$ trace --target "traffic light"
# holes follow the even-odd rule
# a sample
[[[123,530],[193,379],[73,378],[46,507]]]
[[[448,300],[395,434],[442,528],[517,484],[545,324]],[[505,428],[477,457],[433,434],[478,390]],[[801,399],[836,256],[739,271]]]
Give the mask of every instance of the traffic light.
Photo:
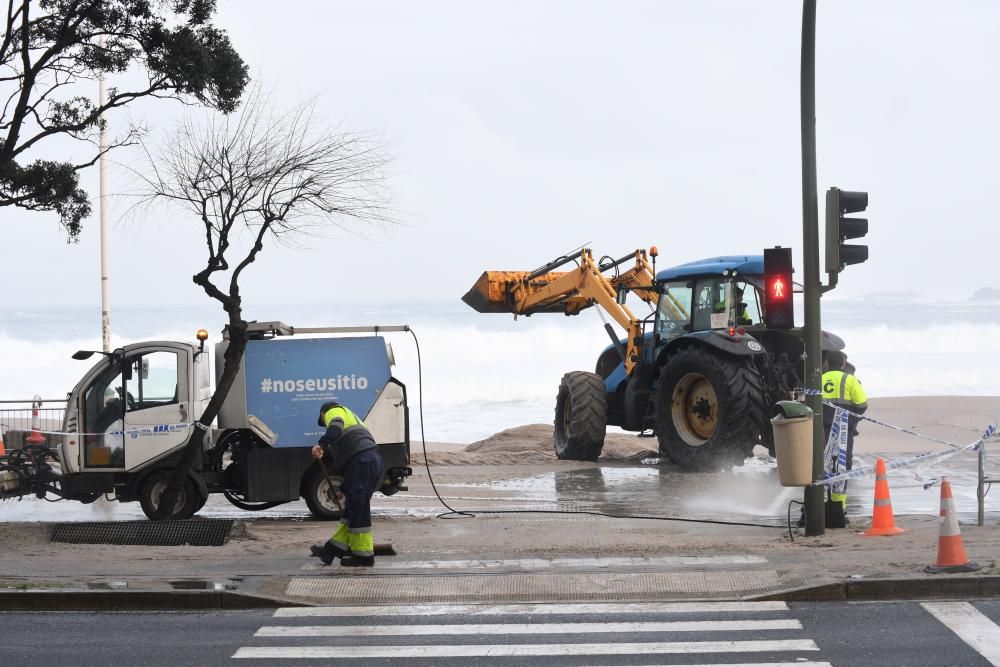
[[[868,231],[868,220],[864,218],[848,218],[844,215],[864,211],[868,205],[868,192],[845,191],[835,187],[828,190],[826,196],[826,271],[831,274],[837,274],[848,265],[865,262],[868,258],[868,245],[845,244],[844,240],[864,237]]]
[[[764,249],[765,308],[764,319],[766,327],[774,329],[789,329],[794,326],[793,287],[792,276],[793,272],[791,248],[779,247]]]

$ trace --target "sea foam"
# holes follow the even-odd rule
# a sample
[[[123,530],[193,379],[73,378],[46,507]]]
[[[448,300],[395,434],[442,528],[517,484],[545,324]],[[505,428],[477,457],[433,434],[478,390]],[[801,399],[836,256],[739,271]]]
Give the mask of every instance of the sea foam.
[[[364,324],[409,324],[419,337],[423,368],[424,414],[428,439],[468,443],[517,424],[551,423],[560,377],[570,370],[593,370],[598,354],[610,343],[593,308],[569,319],[559,315],[539,315],[514,321],[511,316],[478,314],[460,304],[370,307],[352,319],[323,320],[315,308],[275,307],[261,309],[260,320],[280,319],[296,326]],[[869,396],[934,395],[1000,395],[1000,308],[994,305],[908,301],[871,298],[824,303],[823,328],[844,338],[848,355]],[[60,400],[96,361],[74,362],[69,356],[78,349],[100,349],[100,332],[92,313],[75,309],[40,309],[13,314],[0,324],[0,399],[27,399],[36,394]],[[115,346],[138,340],[192,340],[195,329],[205,326],[211,333],[209,345],[219,340],[221,314],[206,307],[198,309],[118,309],[112,319],[123,335],[112,338]],[[417,352],[409,334],[386,334],[394,349],[397,365],[394,372],[408,387],[413,435],[419,434]]]

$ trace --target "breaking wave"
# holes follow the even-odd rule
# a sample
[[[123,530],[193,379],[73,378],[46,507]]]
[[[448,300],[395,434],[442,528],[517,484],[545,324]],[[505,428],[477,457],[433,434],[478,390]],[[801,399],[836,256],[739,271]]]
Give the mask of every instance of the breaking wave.
[[[572,319],[554,315],[518,319],[501,315],[481,315],[451,304],[438,307],[369,307],[354,320],[331,324],[410,324],[418,335],[423,356],[425,415],[428,440],[468,442],[520,424],[551,421],[560,376],[571,370],[592,370],[597,356],[609,344],[597,314],[587,311]],[[917,302],[891,303],[871,299],[855,302],[834,301],[824,313],[824,328],[841,336],[869,396],[962,395],[1000,395],[1000,309]],[[100,342],[94,313],[68,310],[11,313],[0,325],[0,399],[24,399],[36,394],[55,399],[63,397],[92,364],[69,359],[77,349],[99,349]],[[220,318],[212,311],[156,311],[121,308],[114,317],[128,337],[114,337],[115,346],[138,340],[192,340],[194,330]],[[412,340],[407,334],[388,334],[398,364],[393,372],[409,387],[414,431],[417,435],[417,362]],[[323,326],[314,309],[287,312],[271,307],[260,319],[279,319],[301,326]],[[220,339],[216,329],[209,344]]]

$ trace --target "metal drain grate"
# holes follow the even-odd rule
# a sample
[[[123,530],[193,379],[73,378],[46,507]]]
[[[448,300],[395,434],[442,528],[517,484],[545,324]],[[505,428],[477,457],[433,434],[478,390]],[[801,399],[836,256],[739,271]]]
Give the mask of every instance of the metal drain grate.
[[[227,542],[234,520],[204,519],[202,520],[168,521],[80,522],[55,524],[50,542],[81,544],[135,545],[154,546],[220,546]]]

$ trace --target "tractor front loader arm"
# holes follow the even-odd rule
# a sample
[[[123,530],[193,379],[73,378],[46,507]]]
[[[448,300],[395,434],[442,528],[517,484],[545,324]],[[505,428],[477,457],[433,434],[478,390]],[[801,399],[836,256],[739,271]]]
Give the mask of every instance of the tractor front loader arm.
[[[532,272],[485,271],[462,300],[479,312],[499,312],[525,316],[545,312],[558,312],[568,315],[574,315],[595,304],[609,314],[627,333],[627,345],[622,350],[618,337],[609,324],[604,325],[623,358],[627,370],[630,374],[639,359],[639,349],[642,340],[641,321],[616,297],[620,291],[631,290],[648,303],[656,304],[655,275],[644,251],[640,250],[617,261],[601,265],[596,264],[589,249],[583,249],[578,257],[562,257]],[[602,274],[633,257],[636,261],[636,266],[611,279]],[[575,260],[577,267],[569,271],[554,270]]]

